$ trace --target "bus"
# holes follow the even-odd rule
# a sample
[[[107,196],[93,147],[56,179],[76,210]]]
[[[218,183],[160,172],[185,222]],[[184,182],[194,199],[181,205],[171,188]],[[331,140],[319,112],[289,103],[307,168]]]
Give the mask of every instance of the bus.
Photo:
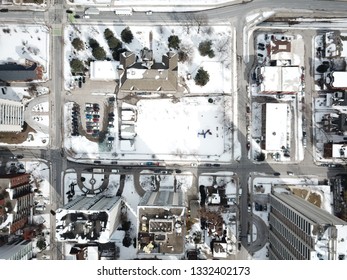
[[[133,9],[131,8],[119,8],[114,11],[116,15],[132,15],[133,11]]]

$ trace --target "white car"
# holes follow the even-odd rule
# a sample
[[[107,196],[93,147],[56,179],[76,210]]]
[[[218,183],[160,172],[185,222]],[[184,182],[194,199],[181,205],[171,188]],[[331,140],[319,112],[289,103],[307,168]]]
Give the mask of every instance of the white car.
[[[152,15],[152,11],[148,11],[147,10],[146,15]]]
[[[197,167],[198,166],[197,163],[191,163],[192,168],[193,167]]]

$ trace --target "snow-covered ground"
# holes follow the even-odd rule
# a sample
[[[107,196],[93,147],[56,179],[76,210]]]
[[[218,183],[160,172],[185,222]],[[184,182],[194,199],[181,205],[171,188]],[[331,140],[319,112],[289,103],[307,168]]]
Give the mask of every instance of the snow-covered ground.
[[[89,141],[85,136],[70,136],[71,129],[71,109],[72,103],[65,104],[65,148],[75,153],[74,158],[110,158],[111,154],[121,155],[123,160],[130,159],[149,159],[154,153],[157,159],[188,160],[186,159],[216,160],[225,161],[231,158],[231,142],[229,130],[230,120],[224,113],[225,97],[218,96],[213,99],[213,103],[208,102],[208,98],[204,97],[192,97],[182,98],[181,102],[175,103],[168,99],[154,100],[140,100],[137,106],[138,118],[135,124],[135,131],[137,135],[134,140],[135,151],[122,152],[119,140],[112,147],[111,153],[109,152],[105,153],[98,143]],[[118,140],[118,132],[116,129],[112,135]],[[186,137],[179,137],[184,134]]]
[[[74,158],[95,158],[97,154],[101,159],[105,157],[110,158],[110,154],[126,159],[147,159],[154,154],[157,159],[195,160],[201,156],[212,160],[227,161],[231,159],[232,144],[231,140],[232,104],[232,97],[228,95],[219,95],[232,92],[231,71],[231,35],[232,31],[229,25],[224,26],[203,27],[191,26],[175,26],[170,27],[154,26],[129,26],[135,38],[129,45],[123,43],[123,47],[140,55],[140,51],[145,47],[152,48],[155,61],[162,61],[162,55],[169,51],[168,44],[168,36],[177,35],[181,41],[179,47],[190,55],[186,62],[179,62],[178,68],[179,84],[184,83],[185,97],[174,103],[171,99],[141,100],[137,103],[138,118],[135,124],[135,151],[125,151],[120,148],[121,144],[113,143],[111,153],[95,142],[91,142],[82,136],[71,137],[67,134],[72,130],[69,126],[71,113],[69,109],[65,110],[66,128],[65,147],[75,153]],[[109,28],[120,41],[121,39],[120,33],[126,26],[88,25],[75,25],[66,27],[64,35],[65,43],[64,67],[65,87],[68,91],[76,86],[75,78],[71,75],[69,60],[76,58],[85,61],[92,58],[91,49],[88,45],[89,38],[96,39],[106,52],[107,58],[113,60],[111,52],[104,37],[105,28]],[[210,74],[210,81],[203,87],[195,85],[194,80],[190,76],[194,77],[196,72],[202,65]],[[211,40],[214,57],[201,56],[196,46],[204,40]],[[79,38],[85,43],[85,48],[79,51],[75,50],[71,43],[75,38]],[[108,130],[118,140],[118,129],[114,128]],[[202,95],[201,97],[193,97],[192,93]],[[183,138],[177,136],[187,135]],[[155,127],[151,123],[156,123]],[[70,92],[74,95],[74,91]]]
[[[0,64],[4,64],[10,62],[23,63],[24,58],[37,63],[43,66],[43,80],[47,80],[50,76],[49,69],[49,30],[47,26],[41,25],[17,25],[5,24],[0,30]]]
[[[37,205],[42,206],[47,210],[43,211],[37,211],[34,206],[32,223],[35,225],[43,225],[42,233],[44,233],[43,238],[47,246],[46,249],[46,255],[49,255],[50,246],[51,216],[47,209],[51,203],[51,186],[49,182],[50,178],[50,168],[49,164],[43,161],[21,161],[24,165],[26,172],[27,173],[31,174],[32,185],[34,192],[34,204]],[[38,254],[40,250],[37,246],[37,241],[42,237],[36,237],[32,240],[33,242],[33,251],[34,255]]]
[[[153,57],[155,61],[162,61],[162,56],[169,51],[168,44],[168,40],[169,36],[174,35],[178,36],[180,40],[179,48],[189,54],[189,58],[184,62],[179,62],[178,67],[179,76],[186,80],[186,85],[189,93],[202,93],[206,94],[215,93],[232,93],[231,66],[232,30],[230,26],[226,24],[225,26],[202,26],[199,31],[197,26],[191,26],[188,31],[187,27],[181,26],[129,26],[135,38],[130,44],[123,43],[123,47],[139,55],[141,50],[145,47],[153,49]],[[106,28],[110,29],[114,34],[117,39],[121,40],[120,34],[126,26],[122,25],[92,25],[70,25],[65,28],[64,37],[65,44],[64,53],[64,66],[65,88],[69,91],[74,84],[74,79],[71,75],[69,60],[76,58],[86,62],[89,58],[93,58],[91,50],[88,44],[89,38],[95,39],[105,51],[108,59],[113,60],[111,52],[104,37],[104,32]],[[189,79],[188,75],[194,77],[197,71],[202,66],[210,75],[210,81],[203,87],[195,85],[194,79]],[[212,43],[212,48],[215,57],[201,56],[197,48],[200,43],[209,39]],[[85,44],[85,49],[78,51],[75,50],[71,43],[76,38],[81,39]]]

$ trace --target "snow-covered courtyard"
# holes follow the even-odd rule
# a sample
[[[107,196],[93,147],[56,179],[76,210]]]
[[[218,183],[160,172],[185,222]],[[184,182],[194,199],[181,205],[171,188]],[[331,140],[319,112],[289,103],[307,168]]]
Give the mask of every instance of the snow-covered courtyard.
[[[49,30],[47,26],[41,25],[12,25],[6,24],[0,30],[0,64],[12,63],[23,64],[25,59],[29,61],[35,62],[43,66],[43,75],[42,80],[47,80],[49,77]]]

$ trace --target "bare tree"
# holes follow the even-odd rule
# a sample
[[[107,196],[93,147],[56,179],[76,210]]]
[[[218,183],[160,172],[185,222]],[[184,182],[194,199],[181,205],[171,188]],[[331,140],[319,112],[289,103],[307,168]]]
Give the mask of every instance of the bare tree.
[[[190,34],[191,27],[195,25],[195,21],[194,17],[191,13],[187,13],[185,16],[184,20],[183,21],[183,28],[187,34]]]
[[[180,61],[183,62],[187,61],[189,64],[190,62],[191,64],[194,53],[194,46],[192,44],[186,43],[181,43],[180,48],[179,57],[180,55]]]
[[[200,33],[201,27],[208,24],[208,19],[207,14],[202,13],[200,14],[195,14],[194,17],[194,21],[197,26],[198,30],[197,28],[197,33]]]

